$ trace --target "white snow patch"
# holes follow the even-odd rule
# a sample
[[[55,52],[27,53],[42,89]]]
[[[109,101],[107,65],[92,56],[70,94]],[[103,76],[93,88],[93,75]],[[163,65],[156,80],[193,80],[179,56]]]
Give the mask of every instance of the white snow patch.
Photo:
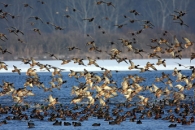
[[[61,65],[62,61],[58,60],[44,60],[40,61],[36,61],[39,62],[42,64],[48,64],[62,69],[66,69],[63,71],[66,72],[71,70],[78,71],[82,71],[85,69],[87,69],[89,71],[101,71],[101,69],[93,65],[86,65],[88,64],[88,60],[83,60],[83,61],[86,66],[75,64],[73,61],[65,65]],[[158,65],[160,66],[155,65],[155,66],[157,69],[158,70],[172,70],[176,67],[181,70],[186,70],[190,68],[188,67],[183,67],[186,66],[194,66],[195,64],[195,60],[192,60],[190,64],[190,59],[181,59],[183,60],[177,59],[166,59],[166,65],[168,66],[164,67],[163,65]],[[102,67],[106,68],[110,70],[127,71],[131,71],[127,68],[131,65],[130,64],[127,60],[128,64],[124,62],[119,63],[114,60],[97,60],[97,64]],[[8,66],[8,70],[1,69],[0,72],[1,73],[8,72],[12,72],[13,68],[13,65],[17,66],[20,70],[21,68],[21,72],[26,72],[30,66],[29,64],[24,64],[20,61],[4,61]],[[156,64],[158,60],[158,59],[135,59],[131,60],[133,61],[135,65],[140,65],[140,67],[144,67],[146,64],[148,62]],[[40,70],[37,66],[35,67],[34,67],[37,71],[38,72],[47,72],[47,70]],[[177,63],[184,65],[185,66],[179,66]]]

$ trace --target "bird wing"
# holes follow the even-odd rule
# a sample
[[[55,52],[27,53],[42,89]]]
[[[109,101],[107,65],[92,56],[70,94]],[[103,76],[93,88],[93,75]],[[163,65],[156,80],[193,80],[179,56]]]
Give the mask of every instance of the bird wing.
[[[49,97],[49,102],[53,102],[55,100],[50,94]]]
[[[182,37],[185,41],[187,43],[191,42],[190,41],[189,39]]]
[[[54,56],[58,61],[58,57],[54,55]]]
[[[152,64],[151,68],[157,71],[157,70]]]
[[[141,101],[143,101],[145,97],[141,95],[138,95],[138,99],[139,97]]]
[[[17,69],[17,67],[13,65],[14,69]]]
[[[136,66],[134,64],[130,59],[129,62],[131,65],[132,66]]]
[[[174,36],[174,41],[177,45],[179,43],[178,38],[177,40],[176,36]]]

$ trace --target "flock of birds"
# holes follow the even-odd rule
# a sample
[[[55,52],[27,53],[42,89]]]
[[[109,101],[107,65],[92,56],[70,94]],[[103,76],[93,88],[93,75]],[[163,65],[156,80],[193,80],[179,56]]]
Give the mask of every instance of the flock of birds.
[[[33,57],[29,58],[20,58],[23,64],[29,65],[29,68],[26,73],[27,78],[22,88],[15,88],[13,83],[3,80],[1,88],[0,96],[11,95],[14,102],[19,105],[7,106],[0,106],[0,114],[5,114],[10,113],[14,116],[7,116],[4,120],[0,122],[0,125],[7,123],[7,120],[30,120],[28,123],[28,127],[36,127],[31,119],[36,119],[53,121],[53,125],[62,125],[62,122],[57,119],[65,120],[68,118],[74,120],[72,123],[64,121],[65,126],[71,125],[76,126],[81,126],[81,122],[84,121],[93,116],[99,119],[105,119],[111,125],[119,124],[127,119],[138,124],[142,123],[141,119],[150,118],[168,120],[172,123],[169,127],[176,127],[178,122],[184,125],[189,125],[194,122],[194,116],[195,112],[194,107],[194,97],[185,94],[184,91],[191,91],[195,86],[194,80],[195,76],[195,66],[185,66],[177,62],[178,66],[183,66],[191,70],[191,75],[187,76],[182,73],[176,66],[171,75],[177,79],[174,82],[172,76],[163,72],[160,77],[156,77],[153,84],[144,86],[142,85],[147,79],[137,75],[128,75],[124,77],[120,84],[117,84],[117,81],[113,80],[112,71],[98,65],[96,60],[101,59],[98,57],[94,58],[87,56],[88,64],[84,64],[83,59],[79,58],[65,59],[61,59],[56,55],[49,52],[44,52],[56,60],[62,60],[61,65],[65,65],[71,62],[83,66],[93,65],[101,69],[101,73],[90,72],[86,69],[83,71],[79,71],[70,70],[69,77],[75,79],[78,85],[72,86],[71,95],[75,97],[71,100],[70,104],[77,104],[72,108],[67,106],[65,107],[58,101],[58,97],[53,97],[51,93],[47,100],[48,104],[36,104],[36,108],[32,110],[30,115],[28,115],[24,112],[30,110],[30,104],[24,101],[24,98],[30,96],[36,96],[33,91],[28,89],[29,86],[32,90],[35,86],[47,92],[52,92],[56,88],[60,90],[62,86],[68,82],[68,80],[64,80],[61,72],[65,69],[58,68],[58,67],[36,61]],[[171,43],[165,38],[168,32],[166,31],[162,33],[165,37],[158,39],[151,39],[151,43],[157,45],[148,45],[151,49],[152,52],[148,54],[149,58],[156,58],[159,60],[155,63],[147,62],[145,66],[141,67],[140,65],[134,63],[133,60],[121,56],[122,51],[116,48],[112,48],[111,50],[106,52],[112,60],[116,60],[118,63],[125,62],[131,65],[127,68],[130,70],[138,70],[142,73],[148,71],[157,71],[156,65],[162,65],[166,68],[166,60],[158,56],[165,53],[168,54],[173,58],[177,58],[182,59],[182,51],[193,46],[194,43],[187,38],[183,37],[185,43],[179,42],[175,35],[174,38],[174,43]],[[124,47],[128,49],[128,51],[142,56],[142,53],[147,53],[142,49],[134,47],[137,38],[133,38],[133,42],[127,39],[119,39]],[[38,73],[37,72],[37,68],[46,70],[51,73],[52,78],[49,87],[45,86],[45,83],[41,81]],[[188,13],[184,11],[174,11],[175,14],[171,14],[175,23],[178,23],[183,26],[190,27],[181,18]],[[144,22],[143,28],[141,30],[131,33],[132,36],[136,35],[137,36],[145,30],[154,28],[154,26],[149,20],[130,20],[130,24],[139,21]],[[117,103],[115,107],[111,108],[109,105],[112,98],[115,98],[120,95],[125,98],[127,102],[121,103]],[[86,43],[86,45],[90,51],[103,52],[96,45],[94,40]],[[8,15],[15,19],[15,16],[1,9],[0,12],[0,19],[7,19]],[[10,33],[14,33],[15,35],[24,34],[22,31],[14,27],[8,29]],[[116,8],[116,6],[111,2],[99,1],[95,4],[99,5],[103,4]],[[12,72],[21,75],[21,68],[14,65]],[[0,61],[0,69],[8,69],[6,62]],[[5,42],[9,38],[4,34],[0,32],[0,39]],[[50,22],[45,23],[53,26],[58,30],[63,30],[63,28]],[[79,51],[80,48],[74,46],[66,48],[70,51]],[[32,16],[28,19],[34,19],[43,23],[45,22],[40,18],[36,16]],[[5,48],[0,47],[0,51],[4,54],[8,53],[13,54]],[[86,20],[92,23],[95,18],[85,18],[82,20]],[[156,86],[155,82],[162,82],[164,87]],[[191,52],[190,63],[195,57],[195,53]],[[141,14],[136,10],[129,11],[135,15]],[[24,6],[32,9],[34,8],[25,2]],[[32,29],[41,35],[41,31],[37,28]],[[2,3],[5,8],[9,8],[10,4]],[[125,24],[113,25],[122,28]],[[100,123],[95,123],[91,126],[100,126]],[[190,99],[191,103],[185,103],[186,99]],[[171,106],[169,110],[164,110],[167,106]],[[44,5],[45,1],[37,1]],[[166,117],[162,117],[164,113],[168,113]],[[147,95],[143,95],[144,92],[150,93]],[[76,13],[76,8],[72,10]],[[128,109],[125,113],[123,109]],[[90,38],[90,34],[86,35]],[[172,85],[176,82],[175,86]],[[111,44],[115,44],[113,41]]]

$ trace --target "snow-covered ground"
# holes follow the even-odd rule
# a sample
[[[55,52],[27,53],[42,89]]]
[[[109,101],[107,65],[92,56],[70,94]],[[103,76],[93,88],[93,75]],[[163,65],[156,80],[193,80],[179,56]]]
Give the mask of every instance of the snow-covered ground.
[[[93,65],[86,65],[88,64],[88,60],[84,60],[84,63],[86,66],[75,64],[73,61],[65,65],[61,65],[62,61],[58,60],[44,60],[40,61],[37,61],[43,64],[47,64],[63,69],[65,69],[64,72],[72,70],[77,71],[83,71],[85,67],[88,71],[101,71],[101,69]],[[157,69],[158,70],[172,70],[176,67],[182,70],[189,69],[189,67],[186,68],[184,67],[185,66],[194,66],[195,64],[195,60],[192,60],[190,64],[190,59],[181,59],[183,60],[177,59],[166,59],[166,65],[168,66],[164,67],[163,65],[158,65],[160,66],[155,65],[155,66]],[[102,67],[106,68],[110,70],[127,71],[129,71],[128,66],[129,68],[130,64],[127,60],[128,64],[125,62],[117,63],[116,60],[97,60],[97,64]],[[17,66],[20,70],[21,68],[21,72],[26,72],[29,67],[30,67],[29,64],[24,64],[20,61],[4,61],[8,66],[8,70],[1,69],[0,72],[1,73],[7,72],[11,72],[13,69],[13,65]],[[135,59],[131,60],[133,61],[135,65],[140,65],[140,67],[144,67],[148,61],[155,64],[157,63],[158,59]],[[45,72],[48,70],[41,70],[37,67],[34,68],[37,69],[37,72]],[[184,66],[180,66],[176,63],[179,63],[183,65],[185,65]]]

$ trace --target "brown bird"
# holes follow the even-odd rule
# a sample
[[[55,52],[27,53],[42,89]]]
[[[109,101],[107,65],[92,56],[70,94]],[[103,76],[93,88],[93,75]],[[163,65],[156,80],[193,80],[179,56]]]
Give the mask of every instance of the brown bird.
[[[143,26],[143,30],[144,29],[150,28],[153,29],[153,27],[152,26],[148,24],[141,25]]]
[[[21,43],[26,43],[26,42],[19,38],[18,37],[18,41]]]
[[[8,4],[0,2],[0,3],[4,5],[4,7],[7,7],[11,5],[12,4]]]
[[[14,70],[12,70],[12,72],[16,72],[20,75],[21,75],[20,71],[22,70],[20,69],[19,69],[15,66],[13,64]]]
[[[134,13],[134,15],[140,15],[140,13],[139,13],[135,10],[130,10],[130,13]]]
[[[155,77],[155,82],[163,82],[164,84],[164,81],[159,77]]]
[[[54,56],[56,55],[48,52],[44,52],[48,54],[49,54],[50,57],[53,57],[58,60],[58,57],[56,56]]]
[[[34,28],[33,31],[36,32],[40,35],[41,35],[40,29],[36,28]]]
[[[185,48],[189,48],[188,47],[193,45],[193,41],[192,43],[188,38],[181,37],[185,40],[185,46],[184,44]]]
[[[16,33],[21,33],[23,35],[25,34],[20,30],[15,27],[10,27],[14,29]]]
[[[176,62],[174,63],[179,64],[177,65],[181,67],[182,66],[186,68],[188,68],[188,67]]]
[[[181,20],[180,16],[172,14],[169,16],[173,16],[173,20],[179,20],[177,19]]]
[[[152,43],[158,42],[158,39],[150,39]]]
[[[129,63],[132,65],[128,67],[129,70],[134,69],[139,69],[138,66],[140,65],[135,65],[133,61],[131,60],[129,60]]]
[[[55,27],[55,30],[64,30],[64,28],[56,25],[52,23],[48,22],[46,23],[49,24]]]
[[[36,65],[39,67],[40,71],[41,70],[45,68],[46,70],[50,72],[49,68],[50,69],[48,66],[50,65],[46,64],[42,64],[38,62],[37,63]]]
[[[156,52],[152,53],[149,53],[148,56],[150,58],[157,57],[158,58],[162,58],[160,56],[156,54]]]
[[[151,71],[147,68],[138,68],[140,69],[140,73],[146,72],[147,71]]]
[[[186,27],[190,27],[188,25],[184,23],[182,19],[181,18],[179,22],[173,22],[175,23],[179,23],[181,26],[185,25]]]
[[[2,19],[6,19],[4,20],[8,21],[7,16],[8,13],[7,12],[3,12],[1,8],[0,13],[1,13],[0,18]]]
[[[26,75],[31,76],[35,76],[33,77],[38,78],[38,76],[36,72],[36,69],[29,68],[26,73]]]
[[[14,102],[18,103],[22,103],[23,102],[23,98],[21,97],[15,96],[11,97],[13,98]]]
[[[116,56],[116,61],[119,63],[123,62],[123,61],[127,63],[128,64],[127,60],[126,62],[127,58],[128,57],[124,57],[122,58],[118,56]]]
[[[156,46],[146,45],[150,47],[150,49],[156,49],[158,47]]]
[[[94,51],[101,52],[103,51],[101,50],[97,47],[95,46],[93,46],[89,48],[90,51]]]
[[[68,50],[71,51],[75,49],[80,50],[80,49],[74,46],[72,47],[68,47]]]
[[[177,84],[175,87],[180,91],[178,92],[183,92],[185,88],[185,87],[180,84]]]
[[[188,13],[184,11],[174,11],[174,12],[179,14],[179,17],[183,16]]]
[[[52,76],[59,75],[57,76],[61,76],[61,71],[65,70],[63,69],[62,69],[55,67],[50,67],[54,69],[53,73],[52,71]]]
[[[0,34],[0,39],[3,41],[5,41],[5,39],[8,40],[8,39],[5,34],[1,33]]]
[[[166,36],[168,32],[166,31],[164,31],[163,34],[163,36]]]
[[[142,20],[145,24],[150,24],[148,25],[155,26],[148,20]]]
[[[156,65],[161,65],[162,64],[165,68],[166,66],[166,62],[165,61],[167,60],[163,59],[165,60],[159,59],[158,58],[158,63],[157,61]]]
[[[134,53],[137,54],[138,54],[142,57],[143,57],[141,53],[139,52],[146,52],[142,50],[144,49],[140,49],[134,48]]]
[[[119,28],[121,28],[125,25],[128,25],[126,24],[122,24],[118,25],[113,25],[116,26]]]
[[[111,54],[113,55],[117,55],[121,53],[122,51],[119,50],[115,48],[114,48],[112,49],[111,50]]]
[[[137,36],[137,33],[135,32],[130,32],[131,36]]]
[[[97,1],[96,4],[99,5],[106,2],[102,1]]]
[[[117,40],[121,40],[121,42],[123,45],[124,46],[128,45],[130,42],[130,41],[126,39],[121,38]]]
[[[107,6],[111,6],[115,8],[115,6],[111,3],[113,2],[102,2],[107,4]]]
[[[171,47],[169,48],[165,48],[166,53],[170,54],[174,59],[175,57],[175,49]]]
[[[161,38],[160,39],[158,43],[160,44],[164,44],[163,43],[167,45],[167,47],[169,43],[168,40]]]
[[[61,65],[68,64],[70,61],[71,63],[71,60],[61,59],[58,60],[62,60],[62,61]]]
[[[9,13],[7,14],[10,15],[12,19],[14,19],[21,16],[17,15],[13,15]]]
[[[169,78],[168,79],[166,82],[163,82],[168,85],[172,88],[173,87],[172,82],[173,84],[173,80]]]
[[[33,16],[29,17],[29,19],[32,18],[36,19],[34,20],[39,20],[43,23],[42,19],[36,16]]]
[[[143,33],[141,32],[145,29],[140,29],[142,30],[139,30],[135,33],[138,34]]]
[[[140,21],[142,20],[130,19],[129,22],[132,23],[137,22],[135,21]]]
[[[18,58],[23,60],[21,61],[25,64],[30,64],[30,62],[31,60],[27,58]]]
[[[149,98],[145,97],[141,95],[138,95],[138,97],[140,100],[140,102],[139,103],[143,105],[147,105]]]
[[[83,59],[76,58],[72,58],[72,61],[73,59],[74,63],[79,63],[77,64],[82,65],[87,66],[83,63]]]
[[[7,66],[9,66],[4,62],[0,61],[0,70],[3,69],[8,70]]]
[[[163,92],[161,88],[158,87],[154,84],[152,84],[153,89],[153,93],[155,93],[155,95],[158,99],[161,95],[162,93]]]
[[[24,3],[24,5],[23,3],[24,7],[28,7],[32,9],[33,9],[32,6],[28,5],[30,4]]]
[[[69,15],[63,15],[67,18],[71,18],[71,16]]]
[[[18,36],[16,32],[15,33],[15,29],[13,29],[7,28],[9,32],[9,33],[13,33]]]
[[[51,108],[51,106],[55,108],[55,104],[59,103],[58,102],[58,98],[53,98],[52,95],[49,95],[49,99],[48,97],[49,102],[48,106],[50,106]]]
[[[98,67],[100,66],[96,63],[96,60],[91,58],[92,57],[87,57],[87,58],[89,61],[88,65],[94,64],[97,68]]]
[[[3,54],[7,53],[6,52],[10,54],[13,54],[6,49],[2,49],[0,46],[0,50],[2,53]]]
[[[91,45],[95,46],[95,41],[90,41],[85,44],[87,45]]]
[[[93,18],[86,18],[82,20],[88,20],[88,22],[91,22],[95,19]]]
[[[181,44],[183,43],[180,43],[176,37],[175,35],[174,37],[174,43],[173,44],[175,48],[181,47],[179,48],[184,49]]]
[[[89,36],[92,40],[94,38],[90,35],[88,34],[86,34],[88,38]]]
[[[145,68],[147,69],[151,68],[156,71],[158,70],[154,67],[154,63],[147,62]]]
[[[131,43],[128,42],[127,45],[124,46],[127,47],[128,51],[133,51],[133,47]]]

